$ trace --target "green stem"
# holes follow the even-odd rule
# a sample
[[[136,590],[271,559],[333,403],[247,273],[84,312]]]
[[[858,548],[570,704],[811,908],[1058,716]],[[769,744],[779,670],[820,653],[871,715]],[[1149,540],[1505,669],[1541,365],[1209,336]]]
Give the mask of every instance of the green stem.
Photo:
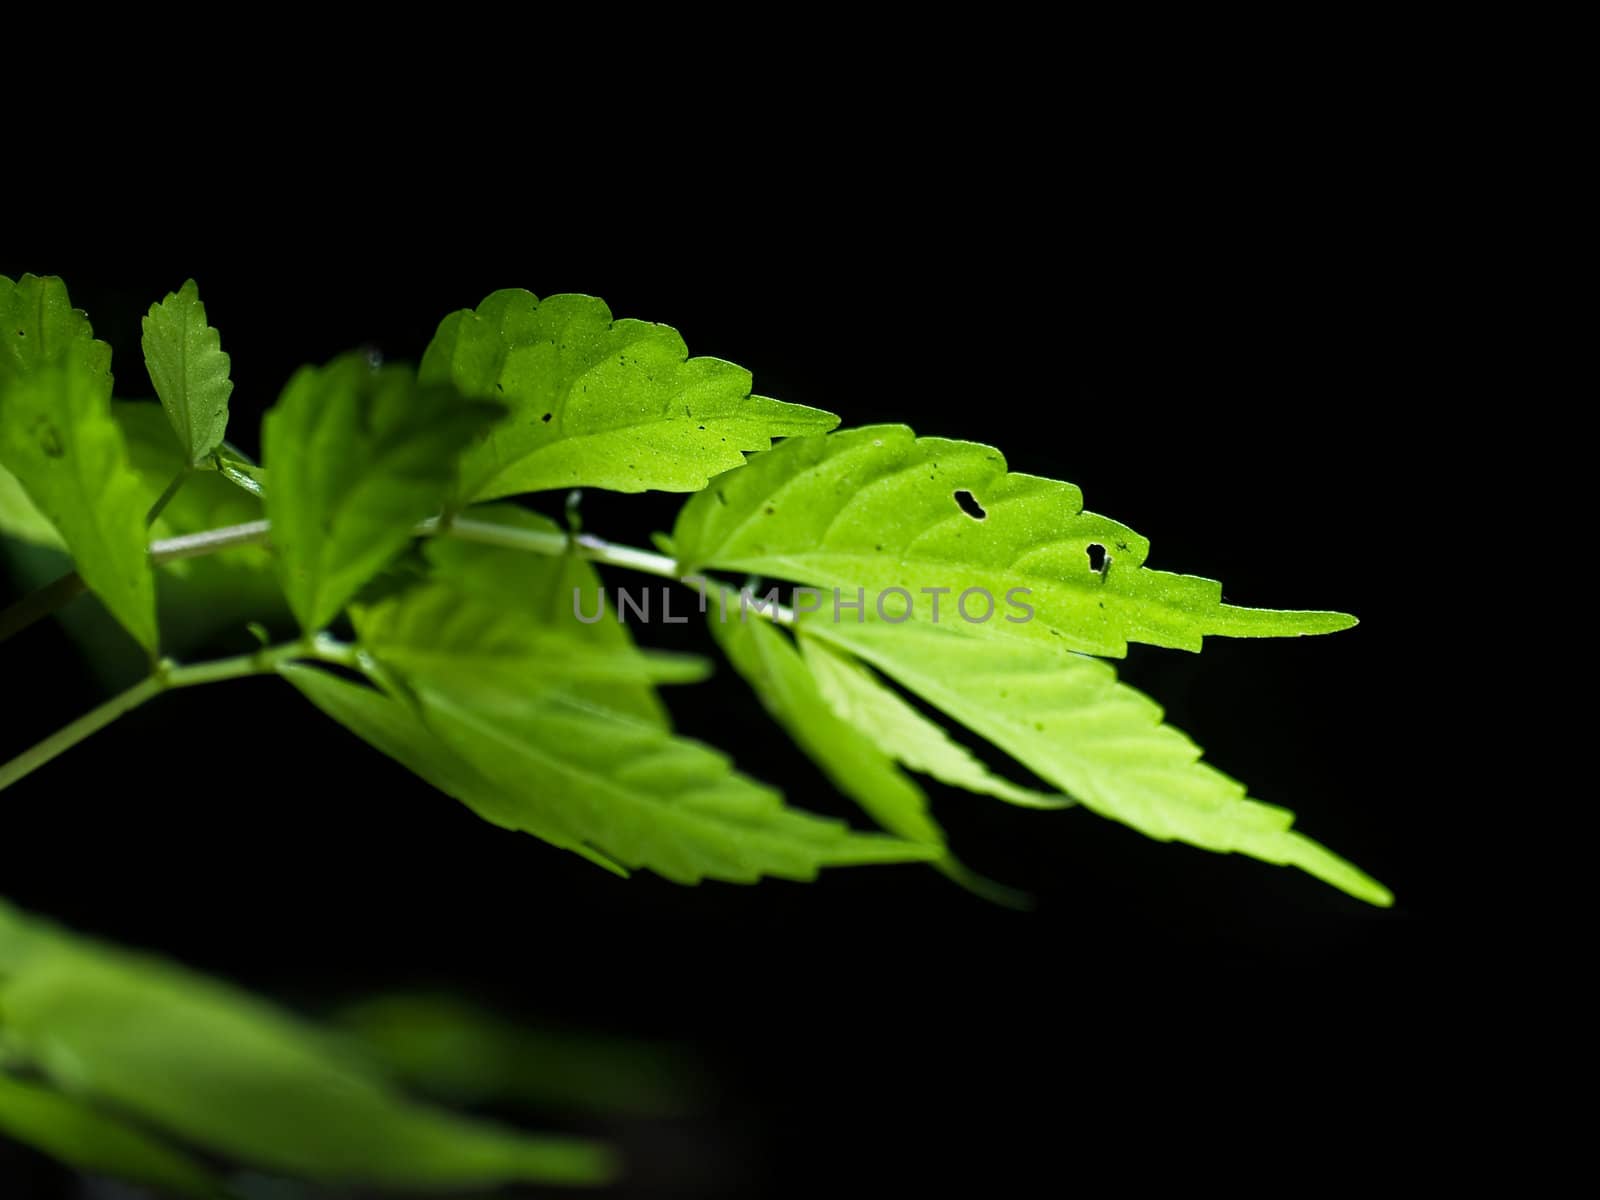
[[[270,523],[264,519],[160,540],[150,544],[151,562],[156,565],[208,555],[237,547],[266,543],[270,533]]]
[[[665,578],[683,581],[674,558],[642,549],[611,543],[587,533],[573,537],[561,531],[528,530],[464,518],[449,519],[431,518],[419,523],[413,531],[418,537],[445,536],[551,556],[574,552],[587,560]],[[265,544],[270,538],[270,522],[259,520],[151,542],[149,551],[152,564],[157,565],[204,556],[241,546]],[[75,572],[28,596],[0,613],[0,642],[53,611],[84,589]],[[791,624],[794,616],[790,610],[779,605],[770,616],[780,624]]]
[[[0,612],[0,643],[63,607],[86,589],[85,582],[75,570],[29,594]]]
[[[77,719],[0,767],[0,790],[3,790],[123,715],[160,693],[164,686],[159,677],[152,675]]]
[[[170,502],[177,494],[194,469],[192,466],[185,466],[175,476],[149,510],[146,519],[147,528],[152,526]]]
[[[355,666],[358,661],[356,648],[321,634],[315,638],[258,650],[248,654],[186,666],[163,660],[153,674],[84,715],[0,767],[0,792],[130,711],[166,691],[225,680],[275,672],[282,663],[298,658]]]

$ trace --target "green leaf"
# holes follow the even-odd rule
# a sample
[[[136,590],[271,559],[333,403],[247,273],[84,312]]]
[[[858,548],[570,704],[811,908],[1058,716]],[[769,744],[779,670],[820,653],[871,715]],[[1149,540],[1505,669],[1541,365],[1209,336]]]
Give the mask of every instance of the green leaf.
[[[1162,723],[1162,710],[1142,693],[1118,682],[1110,664],[1070,652],[1024,642],[1004,642],[922,622],[894,624],[873,620],[861,624],[802,621],[805,636],[819,638],[856,655],[1007,752],[1090,809],[1161,841],[1178,840],[1213,851],[1243,853],[1271,863],[1295,866],[1369,903],[1388,906],[1393,898],[1385,887],[1292,828],[1293,813],[1247,798],[1243,785],[1200,761],[1201,750],[1176,728]]]
[[[70,359],[83,365],[91,374],[106,376],[108,399],[111,351],[106,343],[94,340],[86,314],[71,307],[67,290],[60,278],[24,275],[17,282],[0,275],[0,395],[9,383]]]
[[[286,664],[278,672],[322,712],[431,785],[472,809],[482,819],[507,830],[530,833],[562,849],[567,849],[614,873],[627,875],[616,863],[564,835],[558,828],[539,819],[537,811],[519,799],[518,794],[497,787],[430,731],[410,705],[373,688],[354,684],[314,667]]]
[[[229,355],[222,351],[219,332],[208,325],[196,283],[191,279],[160,303],[153,305],[143,321],[142,347],[148,371],[167,416],[189,463],[199,465],[222,442],[228,419],[228,403],[232,390]]]
[[[703,745],[552,692],[514,711],[476,705],[472,697],[421,686],[418,690],[424,722],[491,781],[572,840],[587,844],[630,868],[646,867],[677,883],[696,883],[705,878],[751,883],[764,875],[811,881],[820,867],[925,860],[935,856],[932,848],[878,835],[854,833],[841,823],[785,806],[780,793],[734,771],[726,757]]]
[[[990,772],[971,752],[951,739],[946,731],[911,706],[870,671],[811,637],[800,638],[801,653],[818,689],[840,720],[873,740],[878,747],[910,769],[932,777],[948,785],[991,796],[1028,808],[1059,809],[1074,803],[1068,798],[1023,788]]]
[[[852,798],[883,828],[907,840],[928,846],[935,853],[930,861],[953,880],[1001,902],[1018,904],[1020,896],[969,871],[948,852],[944,833],[930,813],[927,796],[873,741],[834,713],[789,637],[762,618],[741,619],[730,603],[725,622],[713,613],[709,621],[716,640],[772,716],[842,792]]]
[[[216,453],[215,460],[218,472],[228,481],[248,493],[257,497],[264,496],[266,471],[225,441]]]
[[[463,394],[506,403],[512,414],[464,458],[463,498],[486,499],[539,490],[590,486],[625,492],[698,490],[715,474],[744,465],[743,451],[767,449],[773,437],[822,432],[838,424],[832,414],[751,394],[751,376],[743,369],[715,358],[688,358],[684,340],[670,327],[634,320],[614,320],[603,301],[582,295],[557,295],[542,301],[522,289],[493,292],[475,311],[461,310],[444,318],[419,369],[424,382],[452,382]]]
[[[939,621],[965,623],[957,603],[969,588],[988,594],[971,596],[966,614],[980,633],[1039,640],[1098,655],[1123,656],[1129,640],[1199,651],[1203,635],[1282,636],[1331,632],[1355,625],[1355,619],[1340,613],[1257,610],[1223,604],[1217,581],[1144,568],[1149,542],[1123,525],[1082,510],[1081,492],[1070,484],[1008,472],[999,451],[976,443],[917,437],[905,426],[884,425],[789,440],[687,501],[673,532],[683,574],[713,568],[766,575],[845,592],[852,601],[863,587],[869,607],[891,588],[904,589],[906,598],[889,592],[883,612],[892,619],[909,598],[914,619],[931,618],[940,599]],[[1094,547],[1104,554],[1104,568],[1096,571]],[[962,498],[984,516],[968,515]],[[949,589],[941,598],[924,589]]]
[[[192,1144],[265,1170],[318,1181],[427,1190],[496,1185],[513,1182],[595,1183],[609,1175],[608,1157],[598,1145],[576,1139],[528,1136],[412,1103],[338,1051],[334,1039],[246,993],[158,960],[126,953],[34,923],[35,930],[49,930],[17,969],[0,981],[0,1003],[8,1038],[25,1060],[72,1094],[121,1109]]]
[[[839,823],[785,807],[777,792],[734,772],[725,758],[706,747],[552,691],[507,711],[491,692],[486,705],[411,681],[417,714],[378,694],[306,668],[286,668],[284,674],[323,710],[498,826],[527,831],[565,849],[590,850],[628,868],[647,867],[675,882],[696,883],[704,877],[751,883],[764,874],[808,880],[823,866],[927,859],[927,849],[889,838],[853,833]]]
[[[263,422],[263,450],[272,482],[265,499],[282,584],[292,610],[306,632],[319,631],[410,541],[415,524],[439,511],[454,480],[459,451],[503,411],[496,406],[462,401],[450,388],[418,386],[409,369],[397,366],[373,367],[364,355],[354,352],[320,368],[301,368]]]
[[[110,408],[111,377],[86,364],[93,355],[68,353],[58,365],[44,366],[9,383],[0,397],[0,464],[9,470],[64,539],[86,584],[148,652],[155,654],[158,642],[154,581],[147,551],[145,516],[139,479],[129,463],[128,449]]]
[[[790,639],[764,619],[735,616],[730,605],[726,621],[719,620],[714,612],[707,624],[736,670],[751,686],[768,712],[844,793],[852,797],[883,828],[908,839],[944,848],[945,836],[929,812],[926,796],[873,742],[839,719],[825,700]]]
[[[691,1109],[705,1086],[694,1059],[671,1045],[642,1040],[527,1027],[455,997],[423,994],[396,994],[369,998],[338,1013],[338,1021],[384,1068],[409,1085],[453,1103],[520,1102],[544,1108],[602,1113],[681,1114]]]
[[[33,545],[64,550],[65,544],[48,519],[39,511],[15,476],[0,465],[0,534]]]
[[[79,1101],[46,1088],[17,1081],[0,1072],[0,1131],[68,1166],[93,1174],[105,1175],[158,1189],[164,1193],[196,1198],[216,1198],[225,1194],[221,1183],[212,1174],[186,1156],[138,1130],[99,1113]]]
[[[363,645],[400,670],[447,688],[457,685],[495,691],[500,703],[512,705],[537,692],[559,688],[598,705],[665,726],[667,716],[651,685],[657,682],[692,683],[705,678],[710,665],[699,656],[639,652],[615,615],[596,598],[601,585],[591,566],[574,555],[553,556],[440,535],[425,546],[424,556],[433,569],[425,581],[355,611],[356,624]],[[546,518],[508,506],[470,509],[454,526],[456,532],[516,540],[525,536],[562,544],[566,536]],[[601,605],[597,622],[580,621],[575,612],[575,595],[587,618]]]

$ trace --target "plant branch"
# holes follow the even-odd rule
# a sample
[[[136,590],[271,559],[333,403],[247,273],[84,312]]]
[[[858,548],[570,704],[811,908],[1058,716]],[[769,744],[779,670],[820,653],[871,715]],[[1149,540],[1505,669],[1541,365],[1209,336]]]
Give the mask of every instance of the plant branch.
[[[149,510],[146,519],[147,528],[152,526],[170,502],[176,495],[187,480],[194,469],[192,466],[186,466],[178,472]]]
[[[275,672],[281,664],[299,658],[351,666],[357,664],[357,649],[321,634],[314,638],[262,649],[249,654],[184,666],[164,659],[148,677],[75,720],[0,767],[0,792],[130,711],[168,690]]]
[[[680,576],[675,559],[655,552],[608,542],[591,534],[570,535],[560,531],[532,530],[463,518],[445,519],[434,517],[419,523],[413,532],[418,536],[445,536],[550,556],[575,553],[587,560],[691,584],[699,590],[706,582]],[[149,549],[151,563],[157,566],[249,545],[265,544],[270,539],[270,521],[260,520],[153,541]],[[85,588],[75,571],[42,588],[0,612],[0,642],[55,611]],[[793,624],[792,610],[776,604],[754,610],[781,624]],[[739,594],[751,594],[748,588]]]
[[[86,590],[86,584],[78,572],[72,571],[30,593],[0,612],[0,643],[66,605],[70,601]]]

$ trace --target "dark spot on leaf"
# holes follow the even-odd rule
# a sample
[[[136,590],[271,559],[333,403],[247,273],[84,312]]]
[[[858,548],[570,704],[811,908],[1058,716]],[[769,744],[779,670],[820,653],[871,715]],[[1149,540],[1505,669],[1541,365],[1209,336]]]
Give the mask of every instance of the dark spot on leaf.
[[[1090,570],[1097,574],[1101,573],[1105,570],[1106,552],[1104,545],[1096,543],[1091,543],[1086,548],[1087,556]]]
[[[553,412],[546,412],[541,419],[543,423],[548,423],[553,419]]]
[[[876,551],[881,552],[884,548],[882,544],[876,544],[874,548]]]
[[[698,428],[699,431],[705,431],[707,426],[702,425],[699,425]]]
[[[17,337],[25,337],[26,333],[24,329],[17,329]]]
[[[775,515],[775,506],[767,505],[764,510],[765,515]]]
[[[64,453],[64,447],[60,433],[55,426],[47,422],[39,425],[36,430],[36,437],[41,450],[50,458],[61,458]]]
[[[1034,727],[1036,731],[1043,732],[1044,728],[1043,724],[1039,722],[1035,722]]]
[[[1120,551],[1127,552],[1129,548],[1128,544],[1124,541],[1118,541],[1116,544],[1116,548]]]
[[[976,520],[984,520],[988,515],[971,492],[965,489],[956,491],[953,495],[958,505],[965,514]]]
[[[495,386],[497,391],[503,392],[504,388],[502,383],[497,382]]]
[[[718,499],[722,504],[726,505],[728,502],[726,498],[724,490],[719,489],[716,493]]]

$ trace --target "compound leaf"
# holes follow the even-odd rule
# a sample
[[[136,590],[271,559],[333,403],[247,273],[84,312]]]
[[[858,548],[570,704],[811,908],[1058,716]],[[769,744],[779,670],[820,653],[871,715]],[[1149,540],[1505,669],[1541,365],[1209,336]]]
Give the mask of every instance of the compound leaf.
[[[999,451],[980,444],[916,436],[906,427],[885,424],[816,437],[791,438],[688,500],[679,516],[673,536],[682,573],[710,567],[772,576],[821,587],[868,592],[866,604],[885,603],[884,616],[933,615],[927,589],[948,589],[940,616],[947,622],[966,616],[981,633],[1042,640],[1096,655],[1123,656],[1129,640],[1199,651],[1203,635],[1285,636],[1338,631],[1356,623],[1347,614],[1247,609],[1223,604],[1217,581],[1144,568],[1149,542],[1124,526],[1083,510],[1081,492],[1070,484],[1008,472]],[[956,608],[969,588],[979,593],[964,610]]]
[[[25,1083],[0,1073],[0,1131],[71,1167],[94,1174],[106,1175],[159,1189],[162,1193],[211,1200],[225,1194],[219,1179],[185,1155],[137,1129],[98,1112],[74,1098],[34,1084]]]
[[[611,1168],[603,1148],[579,1139],[532,1137],[416,1104],[333,1050],[332,1037],[241,991],[159,960],[127,953],[33,923],[30,950],[0,983],[8,1046],[28,1064],[71,1093],[120,1109],[187,1142],[261,1169],[326,1182],[436,1190],[514,1182],[594,1183],[603,1181]],[[0,904],[0,932],[23,918]]]
[[[222,351],[219,332],[207,324],[206,312],[193,279],[150,309],[143,321],[141,343],[149,375],[187,461],[197,466],[223,441],[228,418],[228,403],[232,390],[229,355]]]
[[[1384,886],[1292,828],[1292,812],[1247,798],[1244,786],[1199,760],[1201,752],[1180,730],[1162,723],[1162,710],[1144,694],[1117,681],[1112,665],[1079,654],[1025,642],[990,639],[924,622],[838,623],[803,621],[805,636],[819,638],[860,657],[936,707],[1001,748],[1090,809],[1158,840],[1178,840],[1213,851],[1243,853],[1271,863],[1295,866],[1371,904],[1388,905],[1393,898]]]
[[[583,295],[557,295],[541,301],[529,292],[514,289],[495,292],[474,310],[461,310],[445,317],[423,359],[419,373],[425,382],[451,383],[464,394],[506,403],[511,415],[464,457],[462,498],[485,499],[545,489],[590,486],[625,492],[698,490],[715,474],[744,465],[743,452],[767,449],[774,437],[827,431],[839,422],[832,414],[751,394],[751,374],[730,363],[707,357],[689,358],[682,338],[671,327],[634,320],[614,320],[603,301]]]
[[[264,497],[282,584],[293,613],[307,632],[319,630],[408,543],[418,522],[438,512],[455,479],[459,452],[504,410],[497,406],[463,401],[450,388],[419,386],[409,368],[372,365],[364,354],[352,353],[320,368],[301,368],[263,422],[263,450],[272,481]]]

